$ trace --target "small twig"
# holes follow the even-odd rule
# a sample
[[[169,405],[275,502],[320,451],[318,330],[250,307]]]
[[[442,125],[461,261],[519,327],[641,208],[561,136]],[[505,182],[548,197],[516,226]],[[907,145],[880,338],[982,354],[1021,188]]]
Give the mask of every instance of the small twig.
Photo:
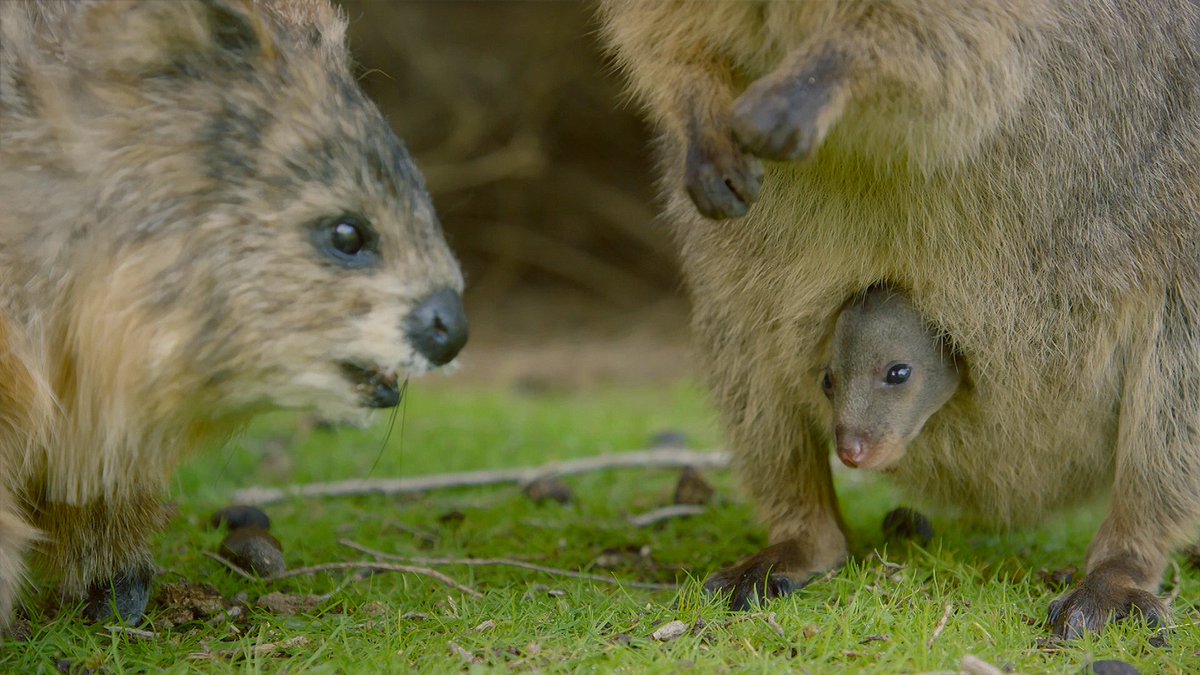
[[[291,578],[315,574],[328,571],[347,570],[367,570],[381,572],[385,571],[415,574],[429,577],[472,597],[479,598],[484,597],[481,593],[452,579],[444,574],[428,568],[385,563],[357,562],[334,562],[299,568],[268,577],[264,577],[263,581],[269,583]]]
[[[953,604],[947,604],[940,620],[934,629],[932,634],[927,643],[927,649],[931,648],[936,640],[940,637],[946,626],[953,610]]]
[[[885,560],[877,549],[872,552],[876,558],[888,571],[889,576],[896,572],[904,569],[903,565]]]
[[[214,553],[203,551],[205,555],[219,562],[249,580],[271,583],[286,579],[329,571],[344,570],[363,570],[383,572],[411,573],[429,577],[473,597],[479,598],[483,597],[481,593],[452,579],[444,574],[428,568],[385,563],[357,562],[343,562],[327,563],[294,569],[275,575],[257,578],[247,573],[232,562]]]
[[[1002,670],[972,655],[967,654],[963,658],[961,664],[964,671],[970,675],[1004,675]]]
[[[1165,599],[1165,603],[1167,607],[1171,607],[1180,594],[1182,582],[1182,574],[1181,569],[1177,562],[1173,560],[1171,562],[1174,572],[1173,579],[1173,587],[1171,591]]]
[[[677,590],[677,585],[632,581],[625,581],[612,577],[585,573],[544,566],[517,560],[498,558],[485,559],[469,558],[434,558],[399,556],[378,551],[346,539],[341,539],[340,544],[378,558],[408,562],[424,565],[459,565],[475,567],[490,566],[506,566],[558,576],[601,582],[615,585],[646,590]]]
[[[452,653],[461,658],[469,664],[474,664],[479,662],[473,654],[453,641],[449,641],[448,645]]]
[[[783,628],[777,621],[775,612],[770,612],[765,618],[766,623],[782,638],[786,638],[786,634]]]
[[[306,646],[310,640],[304,636],[297,636],[283,642],[269,642],[255,645],[250,648],[250,655],[254,658],[261,658],[269,656],[282,649],[289,649]],[[228,658],[232,660],[245,655],[245,649],[240,647],[217,650],[212,650],[206,647],[204,651],[192,653],[187,657],[191,660],[208,660]]]
[[[247,580],[257,582],[260,578],[244,570],[239,566],[225,558],[217,554],[210,551],[200,551],[203,555],[220,563],[236,574]]]
[[[677,504],[663,507],[629,518],[628,522],[638,528],[644,528],[672,519],[695,516],[705,513],[707,509],[703,506],[686,504]]]
[[[108,625],[104,628],[110,633],[117,633],[129,635],[135,637],[147,639],[155,639],[159,637],[157,633],[149,631],[121,625]]]
[[[326,483],[287,486],[282,488],[252,487],[237,491],[232,497],[232,503],[252,505],[261,505],[281,501],[290,497],[318,498],[369,495],[396,495],[450,488],[483,486],[510,483],[524,484],[543,477],[573,475],[605,470],[627,468],[723,468],[728,466],[731,457],[725,451],[701,452],[679,449],[665,448],[655,450],[613,453],[541,466],[432,475],[412,478],[369,480],[360,479]]]

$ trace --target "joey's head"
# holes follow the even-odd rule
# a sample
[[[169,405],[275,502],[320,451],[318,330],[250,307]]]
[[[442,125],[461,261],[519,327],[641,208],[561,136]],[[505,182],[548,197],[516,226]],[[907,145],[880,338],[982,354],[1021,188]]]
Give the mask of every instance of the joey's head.
[[[823,375],[822,387],[831,402],[838,457],[849,467],[885,469],[898,462],[931,415],[947,402],[959,386],[960,376],[956,358],[946,344],[922,318],[905,295],[893,289],[874,287],[845,306],[837,319],[833,335],[831,363]]]
[[[140,365],[157,384],[156,398],[176,392],[216,411],[248,411],[276,407],[318,407],[326,414],[355,420],[363,409],[395,406],[405,379],[452,361],[467,339],[460,270],[446,243],[420,173],[377,109],[358,87],[344,46],[344,19],[324,0],[131,0],[98,4],[84,27],[78,55],[87,85],[70,95],[92,120],[79,145],[110,163],[101,170],[96,226],[78,256],[90,257],[103,280],[103,302],[126,314],[124,334],[137,333]]]

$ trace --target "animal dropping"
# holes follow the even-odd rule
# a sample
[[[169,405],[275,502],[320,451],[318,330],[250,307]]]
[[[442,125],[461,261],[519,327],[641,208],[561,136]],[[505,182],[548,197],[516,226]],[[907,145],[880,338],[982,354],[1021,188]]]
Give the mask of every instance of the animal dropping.
[[[1070,638],[1133,614],[1168,623],[1170,611],[1156,595],[1169,555],[1197,535],[1200,511],[1200,5],[1193,0],[1085,0],[720,2],[601,0],[603,31],[634,92],[659,130],[667,214],[678,242],[705,374],[721,413],[734,461],[770,530],[770,547],[708,580],[737,607],[785,594],[844,562],[847,552],[845,529],[831,480],[828,451],[836,441],[842,461],[882,470],[920,501],[949,504],[1001,528],[1038,522],[1048,513],[1108,491],[1110,510],[1087,552],[1086,578],[1050,607],[1053,632]],[[970,387],[959,387],[928,419],[897,403],[863,416],[834,396],[837,419],[864,425],[839,437],[819,387],[844,299],[878,284],[902,289],[917,314],[950,338],[970,372]],[[886,400],[880,389],[858,400],[873,405]]]
[[[370,409],[397,405],[404,380],[450,362],[467,339],[460,268],[446,245],[422,178],[379,112],[358,87],[344,43],[345,19],[327,0],[114,0],[107,2],[16,0],[0,3],[0,390],[0,622],[6,621],[25,572],[26,554],[96,621],[141,622],[154,572],[146,539],[165,524],[164,495],[178,460],[207,441],[226,438],[260,410],[313,407],[337,420],[362,421]],[[278,554],[267,538],[258,537],[256,553]]]

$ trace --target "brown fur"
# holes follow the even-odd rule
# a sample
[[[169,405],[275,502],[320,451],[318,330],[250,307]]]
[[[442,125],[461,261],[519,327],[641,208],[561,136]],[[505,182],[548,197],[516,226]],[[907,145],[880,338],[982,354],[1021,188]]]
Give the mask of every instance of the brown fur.
[[[224,438],[254,413],[269,408],[319,406],[326,414],[357,419],[364,414],[363,388],[419,373],[435,365],[410,343],[405,321],[414,306],[437,289],[462,290],[461,274],[444,242],[419,173],[380,115],[356,86],[344,45],[345,20],[326,0],[49,0],[0,3],[0,268],[0,622],[22,580],[22,554],[32,546],[47,573],[62,579],[63,591],[76,598],[150,565],[145,539],[165,522],[162,497],[174,466],[185,453],[208,440]],[[372,265],[349,268],[315,243],[325,220],[349,213],[369,221],[377,234]],[[376,374],[367,384],[351,381],[342,363],[352,363]]]
[[[830,364],[823,377],[822,386],[833,410],[832,428],[839,459],[849,467],[884,470],[900,461],[910,443],[920,432],[931,416],[946,404],[959,388],[961,379],[960,365],[947,341],[919,315],[905,295],[896,289],[876,287],[854,297],[839,312],[832,335]],[[891,380],[902,371],[904,380]]]
[[[819,348],[843,297],[883,281],[909,289],[918,312],[950,334],[971,366],[973,389],[934,416],[891,473],[897,482],[925,500],[956,505],[998,525],[1018,525],[1103,490],[1112,490],[1111,511],[1088,553],[1089,578],[1054,616],[1060,634],[1095,628],[1133,607],[1162,616],[1153,596],[1169,553],[1194,534],[1200,510],[1200,23],[1200,4],[1186,0],[1083,0],[727,2],[607,0],[601,5],[606,34],[636,93],[662,130],[668,209],[694,301],[694,325],[738,465],[776,541],[796,546],[769,549],[772,569],[798,582],[841,563],[847,550],[828,465],[830,409],[814,384],[829,356]],[[753,559],[716,577],[711,587],[739,591],[761,560]],[[763,179],[759,157],[805,158],[803,162],[767,163]],[[697,209],[712,216],[750,215],[723,223],[699,216]]]

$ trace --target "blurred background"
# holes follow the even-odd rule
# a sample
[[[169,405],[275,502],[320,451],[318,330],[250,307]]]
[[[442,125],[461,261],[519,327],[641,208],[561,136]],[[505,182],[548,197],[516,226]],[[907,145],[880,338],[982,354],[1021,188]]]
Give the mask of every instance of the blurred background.
[[[676,262],[666,230],[656,219],[656,190],[649,132],[623,91],[619,76],[601,52],[590,2],[505,2],[341,0],[350,20],[349,40],[364,87],[382,109],[423,170],[448,238],[464,267],[471,338],[453,380],[495,383],[538,391],[611,384],[634,385],[675,379],[688,375],[687,318]]]

